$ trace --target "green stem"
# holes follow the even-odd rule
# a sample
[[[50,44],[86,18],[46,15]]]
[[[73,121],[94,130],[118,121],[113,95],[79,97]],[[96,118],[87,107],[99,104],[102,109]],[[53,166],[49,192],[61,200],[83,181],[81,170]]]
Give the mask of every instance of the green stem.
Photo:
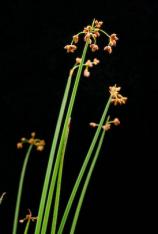
[[[105,132],[107,131],[103,130],[97,147],[95,154],[93,159],[89,170],[84,184],[83,187],[79,200],[75,213],[72,224],[70,231],[70,234],[74,234],[75,230],[79,215],[83,202],[87,189],[88,186],[93,172],[95,166],[99,155],[100,154],[101,146],[102,146],[105,134]],[[108,116],[106,123],[108,123],[109,118]]]
[[[111,95],[106,105],[100,121],[99,124],[99,125],[93,139],[87,154],[80,171],[74,186],[69,199],[64,213],[62,219],[57,233],[60,234],[62,234],[64,227],[70,211],[72,205],[76,194],[80,184],[83,176],[87,167],[89,161],[91,157],[91,155],[93,151],[97,141],[99,135],[103,124],[105,120],[110,104],[111,100]]]
[[[78,87],[83,65],[88,47],[88,42],[86,42],[83,52],[81,61],[76,77],[72,93],[65,121],[64,125],[60,142],[57,155],[55,164],[54,166],[52,178],[50,183],[50,187],[47,200],[46,207],[43,220],[42,231],[41,233],[44,234],[46,233],[48,222],[51,205],[54,192],[55,185],[60,161],[64,144],[65,137],[69,120],[71,115],[74,104],[75,99],[77,92]]]
[[[39,208],[38,213],[38,217],[35,229],[35,234],[39,234],[40,232],[42,221],[46,199],[48,191],[48,187],[49,185],[52,168],[53,163],[54,161],[54,157],[56,148],[60,130],[62,121],[63,119],[65,109],[71,84],[71,82],[72,78],[71,73],[68,78],[67,84],[65,90],[62,102],[56,127],[53,140],[51,149],[48,163],[46,173],[43,187],[42,192]]]
[[[28,219],[25,229],[24,234],[28,234],[29,227],[30,225],[30,221],[32,220]]]
[[[22,193],[24,181],[25,173],[26,173],[26,169],[30,154],[33,147],[33,145],[29,145],[28,151],[27,151],[23,165],[21,173],[20,178],[19,184],[17,197],[16,201],[16,205],[14,217],[13,227],[12,234],[17,234],[17,231],[18,219],[20,206]]]
[[[61,189],[62,174],[63,170],[64,159],[66,148],[67,143],[69,134],[69,128],[68,126],[66,137],[64,144],[62,155],[62,158],[61,158],[59,170],[57,183],[56,194],[55,203],[53,217],[52,225],[51,230],[51,234],[55,234],[56,230],[57,219],[58,215],[59,204]]]
[[[99,29],[99,31],[106,35],[108,37],[110,37],[110,35],[103,30],[101,29]]]

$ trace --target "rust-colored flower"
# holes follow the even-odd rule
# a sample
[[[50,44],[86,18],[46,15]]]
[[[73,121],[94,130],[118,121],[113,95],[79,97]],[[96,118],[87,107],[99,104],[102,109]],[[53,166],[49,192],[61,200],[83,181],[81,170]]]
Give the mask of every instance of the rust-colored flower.
[[[111,128],[111,124],[115,124],[113,125],[118,126],[120,124],[120,120],[117,118],[113,119],[115,120],[109,121],[105,124],[102,126],[102,129],[106,131],[107,131]],[[97,126],[100,125],[94,122],[90,122],[89,125],[93,128],[99,127]]]
[[[82,59],[78,57],[76,59],[76,64],[80,64]]]
[[[74,51],[78,48],[76,46],[71,44],[72,45],[67,45],[63,48],[67,50],[67,53],[71,53],[76,52]]]
[[[95,27],[97,28],[101,28],[102,24],[103,26],[103,21],[101,21],[95,20]]]
[[[86,67],[93,67],[93,62],[91,60],[87,60],[86,64],[85,62]]]
[[[119,92],[121,88],[122,87],[116,87],[116,84],[115,86],[111,86],[109,87],[109,91],[111,95],[111,102],[115,105],[120,104],[121,105],[126,103],[127,99],[127,97],[122,96]]]
[[[77,34],[73,36],[73,41],[76,45],[78,43],[79,39],[79,35]]]
[[[120,124],[120,120],[117,118],[116,118],[112,121],[115,126],[121,125]]]
[[[110,123],[107,123],[101,127],[106,131],[107,131],[111,128],[111,124]]]
[[[123,96],[119,94],[116,98],[112,98],[111,102],[116,106],[117,104],[121,105],[126,103],[127,99],[127,97],[123,97]]]
[[[116,43],[118,39],[117,35],[114,33],[110,35],[109,40],[109,46],[116,46]]]
[[[90,122],[89,125],[93,128],[97,127],[99,125],[93,122]]]
[[[93,64],[96,65],[97,65],[101,62],[96,58],[93,59]]]
[[[33,145],[37,147],[35,148],[39,151],[42,151],[43,150],[45,145],[45,141],[44,140],[36,139],[35,136],[36,135],[34,131],[33,133],[32,131],[30,139],[27,139],[23,137],[22,139],[21,137],[21,141],[17,143],[17,148],[19,149],[23,148],[23,144],[27,143]]]
[[[30,220],[34,222],[37,220],[37,217],[33,217],[32,214],[31,210],[29,209],[28,208],[28,213],[25,217],[25,218],[19,220],[20,223],[24,223],[25,221],[29,221]]]
[[[89,44],[93,43],[92,42],[91,38],[92,34],[89,32],[88,32],[85,34],[84,41],[88,41]]]
[[[109,45],[104,47],[104,51],[107,51],[110,55],[112,52],[112,47]]]
[[[100,29],[95,29],[93,33],[93,37],[95,37],[96,38],[100,36],[100,34],[98,30]]]
[[[83,32],[85,33],[89,33],[92,29],[92,27],[93,26],[89,25],[85,27],[84,28]]]
[[[98,51],[99,49],[98,45],[95,44],[91,44],[90,47],[92,52]]]
[[[110,86],[109,89],[109,91],[112,97],[115,96],[117,96],[119,92],[121,89],[121,87],[116,87],[116,85],[112,86]]]
[[[44,140],[40,140],[36,142],[35,143],[36,149],[39,151],[43,151],[45,145],[45,141]]]
[[[90,76],[90,72],[89,72],[88,68],[85,68],[83,74],[85,77],[89,77]]]
[[[22,142],[18,142],[17,145],[17,149],[19,149],[23,148],[23,143]]]

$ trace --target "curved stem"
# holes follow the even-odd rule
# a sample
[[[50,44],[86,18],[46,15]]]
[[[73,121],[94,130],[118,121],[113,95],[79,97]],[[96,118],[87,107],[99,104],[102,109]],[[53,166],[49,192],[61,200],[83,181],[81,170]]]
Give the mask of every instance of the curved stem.
[[[12,234],[17,234],[17,231],[18,219],[20,206],[22,193],[24,181],[25,174],[26,172],[27,165],[31,151],[33,147],[33,145],[29,145],[28,151],[27,151],[23,165],[21,173],[20,178],[19,184],[17,197],[16,201],[16,205],[14,217],[13,227]]]
[[[109,39],[110,35],[103,30],[101,29],[99,29],[99,31],[106,35]]]

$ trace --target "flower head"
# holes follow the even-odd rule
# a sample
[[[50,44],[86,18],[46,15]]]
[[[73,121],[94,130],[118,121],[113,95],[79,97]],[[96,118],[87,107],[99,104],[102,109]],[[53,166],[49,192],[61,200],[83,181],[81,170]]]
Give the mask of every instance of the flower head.
[[[45,141],[44,140],[36,139],[35,136],[36,135],[34,131],[33,133],[32,131],[31,136],[29,139],[23,138],[25,137],[21,138],[21,141],[17,143],[17,148],[19,149],[23,148],[23,144],[27,143],[33,145],[35,145],[37,150],[40,151],[42,151],[43,150],[45,145]]]
[[[104,47],[104,50],[108,52],[110,55],[112,52],[112,47],[117,45],[116,44],[118,39],[117,34],[114,33],[110,35],[105,31],[102,29],[101,28],[103,24],[103,21],[95,20],[94,20],[92,25],[87,25],[83,30],[78,33],[74,35],[72,41],[70,45],[66,45],[64,48],[66,49],[68,53],[73,53],[78,48],[73,44],[77,44],[79,40],[79,35],[81,35],[82,33],[85,42],[87,42],[90,46],[92,52],[95,52],[99,50],[99,46],[97,44],[98,36],[99,38],[101,34],[103,34],[107,37],[109,41],[107,46]]]
[[[127,97],[122,96],[119,92],[121,88],[122,87],[116,87],[116,84],[115,86],[111,86],[109,87],[109,91],[111,95],[111,102],[115,104],[114,105],[120,104],[121,105],[126,103],[127,99]]]
[[[24,223],[26,221],[30,220],[34,222],[37,220],[37,217],[33,217],[32,214],[31,210],[29,209],[28,208],[28,213],[25,217],[25,218],[19,220],[20,223]]]

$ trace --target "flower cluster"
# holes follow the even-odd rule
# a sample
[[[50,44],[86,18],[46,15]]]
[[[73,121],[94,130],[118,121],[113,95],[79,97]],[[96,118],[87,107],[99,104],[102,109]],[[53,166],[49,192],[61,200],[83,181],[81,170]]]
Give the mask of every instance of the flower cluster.
[[[95,65],[97,65],[101,62],[96,58],[94,58],[93,61],[89,60],[85,61],[87,62],[82,65],[85,67],[85,68],[83,72],[83,74],[85,77],[89,77],[90,75],[89,68],[92,68],[94,64]],[[73,73],[76,68],[78,68],[78,67],[81,62],[81,58],[77,57],[76,60],[76,62],[74,66],[70,71],[70,72],[71,77]]]
[[[36,136],[35,132],[32,132],[31,134],[31,138],[29,139],[23,138],[25,137],[21,138],[21,141],[17,143],[17,148],[19,149],[23,148],[23,144],[27,143],[33,145],[37,147],[35,148],[39,151],[42,151],[43,150],[45,145],[45,141],[44,140],[36,139],[35,138],[35,134]]]
[[[71,44],[67,45],[64,47],[67,51],[68,53],[72,53],[76,51],[77,47],[76,45],[79,41],[80,37],[83,33],[84,37],[84,41],[88,43],[90,47],[92,52],[95,52],[99,50],[99,46],[97,44],[97,40],[99,36],[100,38],[101,33],[107,36],[109,40],[109,41],[108,45],[104,47],[104,50],[108,52],[110,55],[112,52],[112,47],[115,46],[118,39],[117,35],[114,33],[110,35],[103,30],[101,28],[103,24],[103,22],[102,21],[94,20],[94,22],[91,27],[91,25],[86,26],[82,31],[75,35],[73,37]]]
[[[105,124],[102,126],[102,129],[106,131],[110,129],[111,128],[111,124],[115,124],[113,125],[118,126],[120,124],[120,120],[117,118],[113,119],[115,120],[109,121]],[[98,124],[94,122],[92,122],[88,124],[93,128],[98,127]]]
[[[98,65],[100,61],[96,58],[94,58],[93,61],[89,60],[87,60],[85,64],[83,64],[85,67],[83,74],[85,77],[89,77],[90,75],[89,68],[92,68],[94,64],[95,65]],[[76,58],[76,63],[77,65],[80,64],[81,60],[81,58]]]
[[[32,214],[31,210],[29,209],[28,208],[28,213],[25,217],[25,218],[19,220],[20,223],[24,223],[26,221],[32,220],[30,221],[35,222],[37,219],[37,217],[33,217]]]
[[[110,86],[109,89],[109,91],[111,95],[111,102],[115,105],[119,104],[121,105],[126,103],[127,99],[127,97],[122,96],[119,92],[121,89],[121,87],[116,87],[116,85],[112,86]]]

